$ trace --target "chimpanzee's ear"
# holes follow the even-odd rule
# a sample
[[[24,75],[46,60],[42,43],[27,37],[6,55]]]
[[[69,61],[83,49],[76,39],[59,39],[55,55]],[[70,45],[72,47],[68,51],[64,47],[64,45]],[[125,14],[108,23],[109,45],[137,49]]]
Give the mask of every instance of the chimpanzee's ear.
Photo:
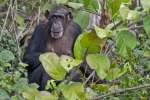
[[[50,15],[50,11],[48,9],[47,11],[46,9],[45,14],[46,19],[49,19]]]
[[[69,12],[67,15],[68,22],[69,21],[73,19],[73,17],[72,12]]]

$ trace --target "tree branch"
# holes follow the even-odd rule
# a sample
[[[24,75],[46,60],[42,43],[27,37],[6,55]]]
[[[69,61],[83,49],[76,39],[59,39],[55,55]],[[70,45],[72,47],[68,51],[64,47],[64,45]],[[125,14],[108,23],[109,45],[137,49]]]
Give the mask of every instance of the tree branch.
[[[102,95],[97,97],[91,100],[103,99],[102,98],[106,97],[120,93],[128,91],[137,90],[143,88],[150,87],[150,84],[144,84],[146,85],[136,86],[138,87],[126,88],[118,91],[107,93],[109,94]]]
[[[120,22],[113,26],[110,30],[114,30],[118,27],[124,22],[122,21],[120,21]]]

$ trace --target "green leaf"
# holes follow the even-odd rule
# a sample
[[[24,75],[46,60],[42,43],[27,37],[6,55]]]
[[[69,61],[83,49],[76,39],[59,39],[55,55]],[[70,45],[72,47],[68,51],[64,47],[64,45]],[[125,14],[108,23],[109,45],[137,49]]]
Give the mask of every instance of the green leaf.
[[[15,20],[20,26],[24,26],[25,25],[24,20],[24,19],[20,14],[16,14],[15,16]]]
[[[40,92],[35,89],[33,89],[29,88],[27,89],[23,92],[23,97],[28,100],[35,100],[35,96]]]
[[[11,67],[11,64],[9,63],[2,63],[1,66],[6,67]]]
[[[109,30],[100,28],[96,26],[94,26],[97,36],[101,39],[106,38],[109,34],[110,31]]]
[[[35,100],[58,100],[58,96],[54,95],[53,95],[50,93],[46,91],[40,91],[38,95],[36,95]]]
[[[148,12],[150,11],[150,0],[140,0],[142,5],[143,9]]]
[[[150,14],[146,12],[144,16],[144,18],[143,22],[144,28],[146,32],[146,33],[150,39],[150,27],[149,29],[150,23]]]
[[[118,54],[119,54],[123,57],[127,58],[129,56],[128,53],[130,51],[134,49],[136,45],[136,38],[133,34],[132,32],[131,34],[131,32],[127,30],[122,30],[124,31],[120,31],[117,36],[116,38],[116,42],[117,50]]]
[[[137,11],[134,10],[130,10],[128,13],[128,15],[126,19],[129,20],[133,21],[138,19],[139,18],[141,14]]]
[[[84,100],[84,96],[85,98],[84,93],[84,88],[82,83],[76,82],[77,83],[72,83],[68,85],[64,85],[62,91],[63,96],[68,100]]]
[[[84,4],[86,8],[90,3],[90,0],[84,0]]]
[[[46,10],[51,10],[53,6],[49,4],[46,4],[43,9],[43,13],[45,13]]]
[[[65,76],[66,75],[66,71],[59,63],[59,57],[54,53],[52,52],[48,52],[50,53],[41,54],[39,58],[39,59],[41,62],[46,72],[53,78],[57,80],[62,80]]]
[[[98,96],[98,93],[94,92],[91,88],[87,87],[86,89],[85,100],[93,99],[94,97]]]
[[[97,12],[99,8],[99,5],[97,4],[99,4],[98,1],[99,0],[91,0],[91,4],[95,10]]]
[[[82,30],[83,30],[87,27],[89,23],[90,17],[89,13],[84,11],[78,11],[75,15],[73,21],[77,23],[81,26]]]
[[[67,2],[69,0],[55,0],[57,4],[63,4]]]
[[[120,15],[123,21],[124,20],[127,18],[127,17],[130,10],[128,7],[122,4],[121,5],[119,11]]]
[[[75,44],[74,45],[73,51],[74,53],[74,57],[77,59],[82,59],[84,56],[87,49],[82,47],[80,42],[83,36],[90,32],[91,31],[87,31],[79,35],[77,39],[76,40]]]
[[[118,68],[113,68],[109,70],[107,76],[106,75],[106,80],[111,80],[121,77],[119,75],[120,69]]]
[[[109,86],[108,85],[98,84],[97,87],[101,92],[104,92],[108,90]]]
[[[86,36],[85,34],[81,40],[81,44],[83,48],[87,48],[90,53],[96,53],[100,51],[104,45],[106,41],[106,38],[102,39],[99,38],[96,34],[95,30],[94,30],[89,33],[86,34]]]
[[[82,60],[75,59],[72,57],[64,55],[63,54],[60,58],[60,62],[59,60],[61,66],[68,72],[74,67],[77,66],[82,63]]]
[[[3,50],[5,51],[0,52],[0,60],[6,62],[8,62],[14,59],[15,58],[12,52],[8,50]]]
[[[68,1],[69,6],[75,9],[78,9],[84,5],[81,3],[69,2]]]
[[[85,8],[85,9],[91,12],[97,13],[97,12],[94,8],[91,3],[86,7]]]
[[[111,5],[112,15],[113,16],[117,13],[120,7],[120,6],[122,3],[127,4],[131,4],[131,0],[114,0]]]
[[[86,59],[87,63],[90,67],[92,69],[96,69],[96,72],[98,76],[102,79],[104,79],[107,75],[107,73],[109,69],[110,65],[110,61],[108,57],[106,55],[100,54],[96,53],[98,54],[91,54],[87,55]]]

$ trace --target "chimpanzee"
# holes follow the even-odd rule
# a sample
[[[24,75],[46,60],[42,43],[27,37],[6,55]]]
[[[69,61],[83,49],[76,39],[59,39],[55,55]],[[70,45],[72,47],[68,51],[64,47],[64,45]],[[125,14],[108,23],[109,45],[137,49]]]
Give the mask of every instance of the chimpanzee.
[[[42,65],[39,59],[40,54],[42,54],[46,52],[55,52],[58,56],[63,55],[68,55],[73,57],[73,47],[76,39],[82,32],[81,27],[76,23],[72,21],[73,16],[72,14],[67,7],[58,5],[60,6],[56,6],[50,11],[46,10],[45,15],[45,16],[48,20],[48,22],[43,24],[37,25],[33,33],[33,35],[30,41],[28,46],[25,51],[23,59],[23,63],[24,62],[28,64],[27,70],[29,83],[36,83],[40,86],[39,89],[40,90],[45,90],[45,87],[47,83],[47,79],[48,80],[52,78],[47,74]],[[75,81],[79,81],[79,74],[78,72],[72,80]],[[84,69],[84,67],[80,67],[82,68],[83,71]]]
[[[43,24],[37,25],[33,33],[33,35],[30,41],[28,46],[25,51],[23,59],[23,63],[24,62],[28,64],[27,68],[28,76],[29,83],[36,83],[40,86],[39,89],[40,90],[45,90],[45,86],[47,82],[47,80],[51,79],[44,69],[39,59],[40,54],[42,54],[46,52],[55,52],[58,56],[62,55],[66,55],[73,56],[73,48],[75,41],[78,36],[78,35],[82,33],[82,31],[79,25],[76,23],[72,21],[73,16],[72,14],[67,7],[59,5],[60,6],[56,6],[50,10],[46,10],[45,15],[46,19],[47,17],[48,22]],[[77,81],[78,81],[76,77],[72,80]]]

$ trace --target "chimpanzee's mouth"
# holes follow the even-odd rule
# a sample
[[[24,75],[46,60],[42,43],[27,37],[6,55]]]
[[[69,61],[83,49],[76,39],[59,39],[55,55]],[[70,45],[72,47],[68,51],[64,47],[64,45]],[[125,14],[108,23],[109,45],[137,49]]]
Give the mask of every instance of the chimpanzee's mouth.
[[[56,38],[60,38],[62,36],[63,32],[63,29],[62,31],[58,31],[60,32],[56,31],[54,32],[53,30],[51,33],[52,37]]]

